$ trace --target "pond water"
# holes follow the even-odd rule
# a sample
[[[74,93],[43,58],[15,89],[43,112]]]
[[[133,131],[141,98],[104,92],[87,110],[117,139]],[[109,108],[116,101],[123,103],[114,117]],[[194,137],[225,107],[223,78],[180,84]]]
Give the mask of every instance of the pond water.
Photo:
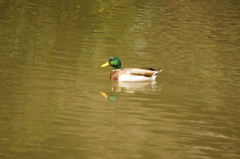
[[[120,158],[133,159],[204,159],[240,159],[240,154],[240,52],[240,1],[236,0],[200,1],[185,0],[177,1],[170,0],[128,1],[123,0],[111,1],[92,0],[88,1],[56,1],[52,0],[36,1],[21,0],[17,1],[0,1],[0,53],[1,57],[0,64],[0,159],[6,159],[51,158],[68,159],[116,159]],[[112,56],[118,56],[122,61],[122,67],[148,67],[164,69],[154,82],[122,82],[110,81],[109,77],[112,67],[100,68],[101,64],[105,63]]]

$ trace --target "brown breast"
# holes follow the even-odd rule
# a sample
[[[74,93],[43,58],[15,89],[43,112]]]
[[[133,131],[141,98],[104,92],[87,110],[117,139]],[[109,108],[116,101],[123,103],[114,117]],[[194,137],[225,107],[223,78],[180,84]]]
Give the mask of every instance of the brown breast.
[[[110,75],[110,79],[113,80],[118,80],[119,78],[119,70],[115,70],[117,71],[112,71]]]

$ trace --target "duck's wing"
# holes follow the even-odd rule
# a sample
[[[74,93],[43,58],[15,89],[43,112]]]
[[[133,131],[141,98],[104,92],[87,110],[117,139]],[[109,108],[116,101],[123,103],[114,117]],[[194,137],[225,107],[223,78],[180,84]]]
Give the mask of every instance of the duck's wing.
[[[141,69],[135,68],[127,68],[123,70],[123,73],[131,75],[140,76],[148,77],[157,76],[158,73],[162,71],[161,70],[157,70],[150,68],[145,68]]]

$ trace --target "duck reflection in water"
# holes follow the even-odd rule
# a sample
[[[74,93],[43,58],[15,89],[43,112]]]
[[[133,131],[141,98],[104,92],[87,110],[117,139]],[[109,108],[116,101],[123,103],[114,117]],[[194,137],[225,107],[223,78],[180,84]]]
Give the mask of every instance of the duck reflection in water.
[[[158,86],[156,81],[149,81],[133,82],[119,81],[115,81],[111,80],[111,82],[112,92],[100,92],[103,96],[105,98],[109,100],[110,101],[117,102],[119,97],[120,97],[120,92],[124,92],[133,94],[137,92],[157,91],[161,91],[160,90],[159,86]]]

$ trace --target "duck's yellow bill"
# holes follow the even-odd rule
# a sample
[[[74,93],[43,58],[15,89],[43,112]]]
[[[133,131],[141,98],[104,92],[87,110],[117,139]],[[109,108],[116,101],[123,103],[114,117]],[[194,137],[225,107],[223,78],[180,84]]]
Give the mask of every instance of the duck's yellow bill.
[[[105,67],[110,65],[109,61],[107,61],[107,62],[101,65],[101,67]]]

